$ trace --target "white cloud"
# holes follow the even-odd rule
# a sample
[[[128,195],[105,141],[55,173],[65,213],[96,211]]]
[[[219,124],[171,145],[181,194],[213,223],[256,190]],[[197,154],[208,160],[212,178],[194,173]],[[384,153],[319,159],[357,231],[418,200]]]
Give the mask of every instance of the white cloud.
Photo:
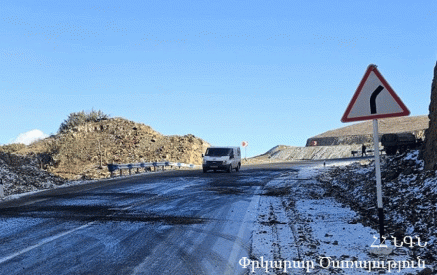
[[[24,133],[19,134],[11,143],[22,143],[26,145],[28,145],[31,143],[40,139],[44,139],[44,138],[48,137],[48,135],[43,133],[41,130],[35,129]]]

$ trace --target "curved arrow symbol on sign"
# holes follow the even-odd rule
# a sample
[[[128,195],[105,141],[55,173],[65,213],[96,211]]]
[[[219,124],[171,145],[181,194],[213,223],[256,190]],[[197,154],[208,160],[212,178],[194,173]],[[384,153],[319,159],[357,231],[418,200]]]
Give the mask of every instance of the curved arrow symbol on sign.
[[[383,86],[379,85],[372,94],[370,98],[370,104],[371,114],[375,114],[377,113],[376,106],[376,98],[379,94],[384,88]]]

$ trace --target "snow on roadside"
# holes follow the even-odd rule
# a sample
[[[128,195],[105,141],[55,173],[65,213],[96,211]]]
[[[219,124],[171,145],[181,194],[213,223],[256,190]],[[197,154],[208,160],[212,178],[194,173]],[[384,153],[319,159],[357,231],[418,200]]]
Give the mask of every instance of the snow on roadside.
[[[368,274],[370,270],[382,270],[384,269],[370,268],[367,264],[366,268],[357,268],[355,262],[360,262],[363,266],[367,263],[374,261],[378,261],[386,264],[390,261],[396,263],[400,263],[403,261],[411,262],[406,248],[397,248],[393,253],[388,256],[377,256],[370,253],[372,246],[379,243],[379,235],[374,229],[367,227],[354,221],[358,215],[348,207],[344,206],[330,198],[331,199],[305,200],[301,200],[296,203],[296,209],[301,216],[301,219],[308,221],[312,231],[312,237],[319,243],[317,255],[313,255],[312,260],[322,267],[319,274],[331,274],[339,271],[339,269],[346,274]],[[419,271],[421,268],[403,268],[397,269],[392,267],[399,274],[408,274],[414,271]],[[304,254],[307,249],[303,247]]]
[[[66,181],[62,184],[55,184],[45,183],[46,185],[41,189],[33,188],[32,191],[29,191],[17,194],[11,194],[4,197],[0,198],[0,202],[5,201],[13,200],[38,193],[46,191],[49,189],[65,188],[67,187],[81,185],[89,184],[97,182],[103,182],[110,181],[116,179],[126,178],[130,177],[131,178],[138,177],[146,175],[151,175],[157,173],[161,173],[170,171],[172,170],[166,170],[162,171],[159,171],[144,173],[128,175],[124,175],[111,178],[97,179],[86,180],[82,180]],[[11,174],[10,171],[0,168],[0,173]],[[13,188],[12,186],[6,185],[5,188]]]
[[[336,167],[348,165],[352,162],[330,162],[325,164],[321,163],[309,166],[300,166],[297,171],[293,170],[283,173],[278,177],[266,184],[264,192],[260,199],[258,218],[255,224],[252,239],[252,251],[250,259],[240,259],[240,265],[246,268],[250,274],[284,273],[291,274],[367,274],[377,272],[404,274],[415,273],[423,268],[423,264],[430,264],[412,257],[411,251],[404,247],[395,248],[391,254],[384,256],[371,254],[372,245],[377,245],[379,241],[373,242],[380,237],[376,230],[357,222],[361,215],[326,194],[322,184],[314,179],[320,174]],[[412,269],[412,263],[417,267]]]
[[[281,261],[298,258],[297,248],[294,244],[294,240],[292,228],[288,224],[288,218],[280,200],[275,197],[274,193],[268,194],[269,190],[275,192],[276,190],[279,194],[282,192],[287,192],[286,185],[286,180],[290,175],[287,173],[279,176],[266,184],[264,188],[264,194],[260,197],[258,209],[258,217],[255,223],[252,235],[252,245],[251,258],[258,261],[268,260]],[[265,274],[266,269],[253,269],[253,274]]]
[[[0,152],[0,177],[5,195],[15,194],[36,191],[42,189],[52,188],[65,182],[66,181],[58,177],[54,176],[47,172],[39,169],[36,158],[25,157],[17,155],[13,155],[2,152]]]
[[[337,160],[329,161],[331,160],[326,160],[323,162],[319,162],[316,164],[305,165],[297,166],[297,169],[299,169],[298,174],[298,178],[312,178],[320,174],[321,173],[326,171],[333,167],[344,166],[352,164],[357,163],[357,160]]]
[[[423,171],[423,160],[418,160],[419,151],[413,151],[403,154],[390,157],[386,156],[382,157],[381,165],[383,189],[383,197],[386,233],[389,238],[394,237],[401,241],[405,238],[408,243],[411,237],[415,243],[411,246],[410,253],[419,256],[436,269],[437,245],[437,215],[437,177],[435,171]],[[338,167],[322,174],[318,178],[323,184],[328,193],[332,196],[351,207],[361,215],[359,222],[377,229],[379,219],[375,210],[376,200],[374,166],[372,162],[367,164],[356,164],[345,167]],[[427,246],[423,247],[419,246],[419,237],[423,245],[427,241]]]

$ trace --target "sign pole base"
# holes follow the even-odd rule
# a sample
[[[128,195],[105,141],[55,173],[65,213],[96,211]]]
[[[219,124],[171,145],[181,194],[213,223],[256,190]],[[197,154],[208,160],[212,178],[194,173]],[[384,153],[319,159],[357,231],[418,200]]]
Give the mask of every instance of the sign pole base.
[[[384,243],[383,242],[384,228],[384,217],[383,208],[378,208],[379,223],[380,239],[380,244]]]

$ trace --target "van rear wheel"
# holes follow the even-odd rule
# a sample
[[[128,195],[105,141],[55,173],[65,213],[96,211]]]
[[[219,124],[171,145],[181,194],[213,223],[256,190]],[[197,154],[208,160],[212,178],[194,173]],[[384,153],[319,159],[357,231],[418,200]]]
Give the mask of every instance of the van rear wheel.
[[[240,169],[241,164],[239,163],[236,168],[236,172],[238,172]]]

